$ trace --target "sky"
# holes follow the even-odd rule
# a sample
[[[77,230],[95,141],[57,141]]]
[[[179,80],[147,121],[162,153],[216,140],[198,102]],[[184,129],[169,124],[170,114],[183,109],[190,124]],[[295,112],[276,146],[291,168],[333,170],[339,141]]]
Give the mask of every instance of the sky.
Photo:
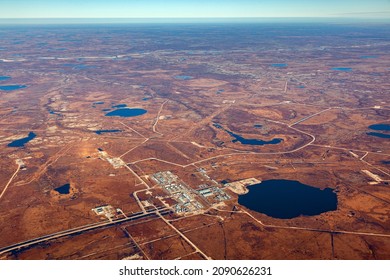
[[[390,0],[0,0],[0,19],[19,18],[227,18],[234,17],[238,18],[247,17],[345,17],[368,18],[390,18]]]

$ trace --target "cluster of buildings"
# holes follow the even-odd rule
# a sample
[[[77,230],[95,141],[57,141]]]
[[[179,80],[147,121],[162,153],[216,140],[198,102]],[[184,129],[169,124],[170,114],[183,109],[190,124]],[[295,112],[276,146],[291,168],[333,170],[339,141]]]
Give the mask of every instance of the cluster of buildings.
[[[219,188],[217,182],[209,177],[204,169],[197,169],[211,184],[202,184],[195,190],[187,186],[180,178],[169,171],[159,172],[152,175],[151,177],[169,196],[178,203],[173,207],[176,213],[185,213],[194,212],[205,208],[205,205],[210,204],[218,203],[222,201],[232,199],[229,195]]]
[[[199,189],[197,190],[199,194],[205,198],[210,202],[212,203],[216,202],[220,202],[222,201],[231,199],[231,198],[228,194],[218,187],[216,186],[202,185],[198,187]]]
[[[120,168],[121,167],[126,165],[126,163],[120,158],[110,158],[106,152],[100,149],[98,149],[100,157],[105,160],[106,160],[116,169]]]
[[[116,217],[117,214],[120,213],[121,210],[120,209],[116,209],[110,205],[102,205],[104,206],[99,206],[95,208],[92,209],[92,210],[96,215],[100,216],[104,216],[110,220],[111,220]]]
[[[156,173],[151,176],[169,195],[173,199],[178,203],[174,207],[176,213],[183,213],[194,212],[205,207],[198,201],[196,193],[191,189],[175,175],[169,171],[161,172]]]

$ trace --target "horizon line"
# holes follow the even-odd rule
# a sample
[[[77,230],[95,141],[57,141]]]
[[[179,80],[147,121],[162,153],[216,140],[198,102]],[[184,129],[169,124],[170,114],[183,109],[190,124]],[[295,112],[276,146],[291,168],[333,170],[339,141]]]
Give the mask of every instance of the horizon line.
[[[10,17],[8,18],[4,17],[0,17],[0,21],[5,19],[9,20],[14,19],[16,20],[21,19],[248,19],[281,18],[355,18],[364,19],[368,17],[357,17],[345,16],[349,15],[368,14],[366,13],[345,13],[343,14],[338,14],[322,16],[311,16],[313,17],[307,16],[270,16],[248,17],[241,17],[237,16],[223,17],[218,16],[214,17],[201,17],[203,16],[195,17]],[[370,17],[375,19],[379,17]],[[380,14],[378,13],[370,13],[373,14]],[[384,16],[383,18],[389,18]]]
[[[138,24],[221,24],[226,24],[230,23],[234,24],[277,23],[318,23],[341,24],[390,24],[390,18],[369,17],[349,17],[334,15],[336,16],[306,17],[299,17],[295,16],[287,17],[179,17],[142,17],[136,18],[132,17],[114,18],[62,18],[0,18],[0,26],[13,26],[29,25],[33,26],[44,25],[93,25]]]

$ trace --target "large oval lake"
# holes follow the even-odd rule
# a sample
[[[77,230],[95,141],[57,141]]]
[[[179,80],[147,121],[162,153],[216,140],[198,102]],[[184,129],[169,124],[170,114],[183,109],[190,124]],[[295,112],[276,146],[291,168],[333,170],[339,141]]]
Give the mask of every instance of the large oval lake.
[[[239,196],[238,203],[254,211],[265,214],[270,217],[282,219],[289,219],[301,216],[301,215],[308,216],[318,215],[325,212],[337,210],[337,194],[330,188],[326,188],[322,190],[318,188],[303,184],[297,181],[285,180],[267,180],[259,184],[253,185],[248,187],[249,191],[247,194]]]
[[[146,113],[148,111],[140,108],[119,108],[121,109],[117,109],[106,114],[105,116],[109,116],[111,117],[115,116],[120,117],[133,117],[142,115]]]

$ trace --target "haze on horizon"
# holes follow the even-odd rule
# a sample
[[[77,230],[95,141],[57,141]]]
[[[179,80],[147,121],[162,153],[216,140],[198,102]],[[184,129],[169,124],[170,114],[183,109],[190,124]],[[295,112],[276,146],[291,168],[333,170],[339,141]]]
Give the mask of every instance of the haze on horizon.
[[[105,0],[60,0],[56,1],[48,0],[2,0],[0,4],[0,19],[15,19],[36,18],[40,19],[71,18],[110,18],[114,19],[127,18],[131,19],[148,18],[298,18],[302,17],[319,18],[345,17],[350,18],[390,18],[390,0],[320,0],[316,1],[310,0],[193,0],[113,0],[109,1]]]

